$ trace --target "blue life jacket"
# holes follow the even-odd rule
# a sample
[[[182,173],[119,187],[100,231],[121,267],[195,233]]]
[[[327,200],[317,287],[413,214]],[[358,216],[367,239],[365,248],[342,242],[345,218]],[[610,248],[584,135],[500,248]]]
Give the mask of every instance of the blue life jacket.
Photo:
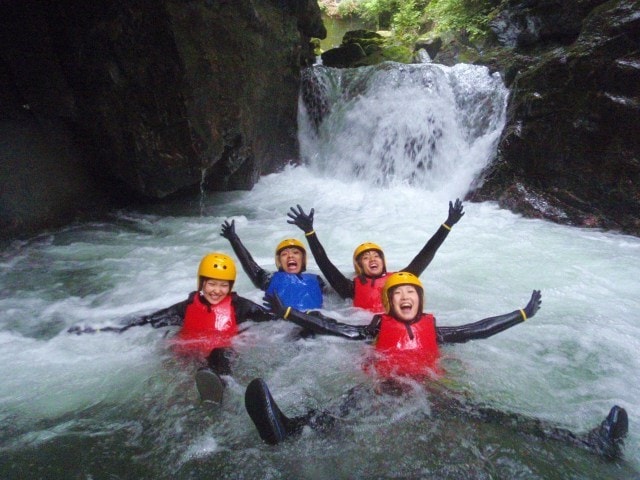
[[[276,293],[284,305],[290,307],[303,311],[320,308],[322,307],[323,300],[321,284],[317,275],[306,273],[296,274],[279,271],[274,273],[265,293]]]

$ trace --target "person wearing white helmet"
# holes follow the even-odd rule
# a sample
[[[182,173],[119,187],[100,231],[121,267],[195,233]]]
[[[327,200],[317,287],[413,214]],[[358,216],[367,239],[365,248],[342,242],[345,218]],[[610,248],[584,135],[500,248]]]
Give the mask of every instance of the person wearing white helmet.
[[[205,255],[200,261],[197,273],[197,290],[190,293],[187,299],[183,301],[149,315],[138,318],[121,327],[105,327],[97,331],[123,332],[134,326],[150,325],[154,328],[177,326],[182,327],[170,341],[172,350],[181,357],[192,359],[201,366],[196,373],[196,384],[202,400],[220,403],[225,385],[220,375],[231,375],[231,364],[235,354],[231,344],[238,333],[238,325],[248,320],[259,322],[279,319],[272,312],[232,291],[236,278],[236,267],[232,258],[224,253],[213,252]],[[79,334],[96,332],[96,329],[73,327],[68,332]]]
[[[341,298],[352,298],[354,306],[368,310],[374,313],[381,313],[383,309],[381,298],[381,292],[386,278],[389,274],[383,249],[377,244],[372,242],[364,242],[356,248],[353,254],[353,262],[356,278],[350,279],[341,273],[329,259],[313,227],[314,208],[307,215],[299,204],[296,209],[292,207],[287,215],[291,219],[286,222],[297,226],[304,231],[314,258],[324,276]],[[449,213],[446,220],[413,259],[410,264],[401,270],[412,273],[419,277],[432,261],[438,249],[447,237],[452,228],[464,215],[462,202],[457,198],[455,203],[449,202]]]
[[[229,241],[235,253],[254,286],[268,293],[276,293],[286,305],[305,311],[322,308],[325,283],[323,279],[318,275],[306,272],[307,261],[306,256],[306,250],[302,242],[294,238],[286,238],[278,244],[275,250],[275,263],[277,271],[269,272],[258,265],[241,241],[235,231],[235,221],[225,221],[222,225],[221,235]]]
[[[382,294],[384,313],[375,315],[369,325],[348,325],[327,317],[311,316],[284,306],[274,294],[265,298],[273,312],[290,321],[321,334],[335,335],[354,340],[366,340],[373,343],[371,361],[365,370],[375,378],[374,389],[356,387],[349,392],[345,401],[332,412],[311,410],[307,414],[291,418],[282,413],[263,379],[257,378],[250,382],[245,393],[245,406],[262,440],[269,444],[277,444],[298,433],[307,425],[325,431],[357,405],[364,395],[373,392],[400,396],[412,388],[408,379],[422,383],[430,393],[431,414],[457,417],[461,415],[483,422],[492,422],[516,428],[523,433],[569,443],[609,458],[619,457],[628,428],[628,417],[625,409],[615,405],[601,424],[586,433],[577,434],[559,426],[519,414],[503,412],[487,406],[474,404],[462,395],[446,389],[438,380],[444,373],[438,365],[440,344],[466,342],[470,340],[487,338],[533,317],[541,306],[541,292],[534,290],[526,307],[503,315],[488,318],[465,325],[446,327],[437,326],[433,314],[424,313],[424,289],[418,277],[408,272],[397,272],[387,277]]]

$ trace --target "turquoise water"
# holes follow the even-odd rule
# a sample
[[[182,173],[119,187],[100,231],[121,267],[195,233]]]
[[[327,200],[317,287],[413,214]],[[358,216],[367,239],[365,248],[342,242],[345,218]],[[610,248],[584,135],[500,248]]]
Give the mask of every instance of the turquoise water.
[[[227,241],[220,236],[220,223],[234,218],[236,230],[259,264],[273,270],[275,244],[292,235],[304,240],[302,232],[285,221],[290,206],[316,209],[315,228],[331,259],[347,275],[353,272],[351,253],[363,240],[382,244],[391,270],[405,266],[447,217],[448,201],[463,194],[465,179],[482,165],[462,159],[490,154],[490,131],[501,127],[446,129],[461,137],[446,139],[456,150],[442,149],[431,158],[439,180],[397,176],[390,182],[336,168],[337,149],[314,147],[332,128],[344,162],[358,161],[366,133],[333,117],[318,138],[302,125],[301,140],[308,164],[263,177],[252,191],[211,194],[193,200],[116,212],[105,221],[77,224],[5,247],[0,254],[0,471],[2,478],[267,478],[271,479],[368,478],[579,478],[636,479],[640,470],[640,375],[640,330],[637,313],[640,309],[640,239],[615,233],[574,228],[520,217],[489,203],[465,204],[466,214],[454,228],[423,276],[427,307],[441,325],[457,325],[524,307],[533,289],[542,289],[542,308],[534,318],[489,339],[443,348],[449,380],[477,401],[560,424],[579,433],[598,425],[614,403],[629,410],[630,431],[622,461],[606,462],[588,452],[555,442],[526,437],[509,427],[430,416],[430,398],[423,390],[402,399],[377,398],[329,434],[305,431],[301,437],[276,447],[263,445],[243,407],[244,390],[251,378],[264,377],[284,411],[291,415],[334,404],[347,389],[367,381],[360,367],[367,345],[329,337],[293,341],[294,326],[282,321],[253,325],[237,339],[238,358],[221,408],[200,405],[193,381],[193,368],[174,359],[166,346],[172,332],[141,327],[119,334],[72,335],[65,332],[72,325],[106,326],[180,302],[195,286],[195,273],[200,257],[211,250],[232,253]],[[349,323],[366,323],[370,318],[330,292],[324,312]],[[240,295],[261,303],[262,295],[241,272],[235,287]],[[410,138],[416,133],[388,108],[393,102],[377,95],[376,100]],[[466,173],[453,176],[437,165],[457,162]],[[459,107],[436,120],[445,124],[451,116],[463,122]],[[374,111],[363,98],[352,104],[355,111]],[[376,131],[369,143],[374,151],[387,128]],[[393,149],[392,162],[402,165],[402,149]],[[352,135],[355,152],[348,149],[341,133]],[[347,120],[354,110],[335,108]],[[483,130],[478,138],[467,133]],[[308,270],[318,272],[312,260]]]

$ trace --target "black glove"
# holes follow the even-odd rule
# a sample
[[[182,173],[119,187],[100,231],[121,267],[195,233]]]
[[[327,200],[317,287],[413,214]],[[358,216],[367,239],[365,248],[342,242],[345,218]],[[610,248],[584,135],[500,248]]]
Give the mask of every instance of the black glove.
[[[88,333],[90,334],[98,332],[112,332],[121,333],[136,325],[127,325],[123,327],[104,327],[99,329],[95,329],[89,326],[82,328],[78,326],[73,326],[68,329],[66,333],[73,333],[77,335]]]
[[[297,206],[298,210],[297,212],[294,207],[290,208],[291,212],[286,215],[292,219],[287,221],[287,223],[296,225],[306,233],[313,232],[313,224],[314,208],[311,209],[308,215],[303,211],[302,207],[298,204]]]
[[[541,290],[534,290],[531,297],[529,302],[524,309],[525,314],[527,318],[533,317],[539,309],[541,305]]]
[[[264,301],[263,305],[274,314],[279,317],[284,318],[287,309],[282,302],[276,293],[269,293],[264,296]]]
[[[71,326],[67,331],[67,333],[74,333],[78,335],[85,333],[95,333],[96,331],[94,328],[90,327],[81,328],[80,326]]]
[[[450,227],[456,224],[461,218],[464,214],[463,210],[463,206],[461,201],[458,197],[455,202],[455,206],[450,200],[449,205],[449,212],[448,217],[445,223]]]
[[[225,238],[230,241],[237,236],[235,232],[235,227],[234,220],[232,220],[230,224],[227,220],[222,225],[222,227],[221,236]]]

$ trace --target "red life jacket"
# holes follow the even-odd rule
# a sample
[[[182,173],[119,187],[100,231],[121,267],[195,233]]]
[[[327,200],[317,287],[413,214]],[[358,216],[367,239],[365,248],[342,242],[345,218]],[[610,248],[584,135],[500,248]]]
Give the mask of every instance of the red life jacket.
[[[354,278],[354,293],[353,304],[354,306],[368,310],[374,313],[384,313],[384,307],[382,301],[382,290],[387,277],[390,273],[388,272],[377,278],[365,277],[359,277]],[[366,278],[366,282],[363,285],[362,278]]]
[[[192,303],[187,306],[182,327],[174,339],[175,346],[179,353],[186,354],[199,354],[206,356],[215,348],[229,347],[238,330],[236,320],[235,309],[232,304],[232,295],[227,295],[222,301],[215,305],[206,304],[202,302],[200,295],[196,294]]]
[[[437,363],[439,356],[435,325],[435,318],[430,314],[423,313],[418,321],[410,324],[402,322],[387,314],[382,315],[380,330],[375,343],[376,358],[373,363],[379,376],[388,377],[394,375],[407,376],[423,378],[431,372],[439,373],[437,369]]]

